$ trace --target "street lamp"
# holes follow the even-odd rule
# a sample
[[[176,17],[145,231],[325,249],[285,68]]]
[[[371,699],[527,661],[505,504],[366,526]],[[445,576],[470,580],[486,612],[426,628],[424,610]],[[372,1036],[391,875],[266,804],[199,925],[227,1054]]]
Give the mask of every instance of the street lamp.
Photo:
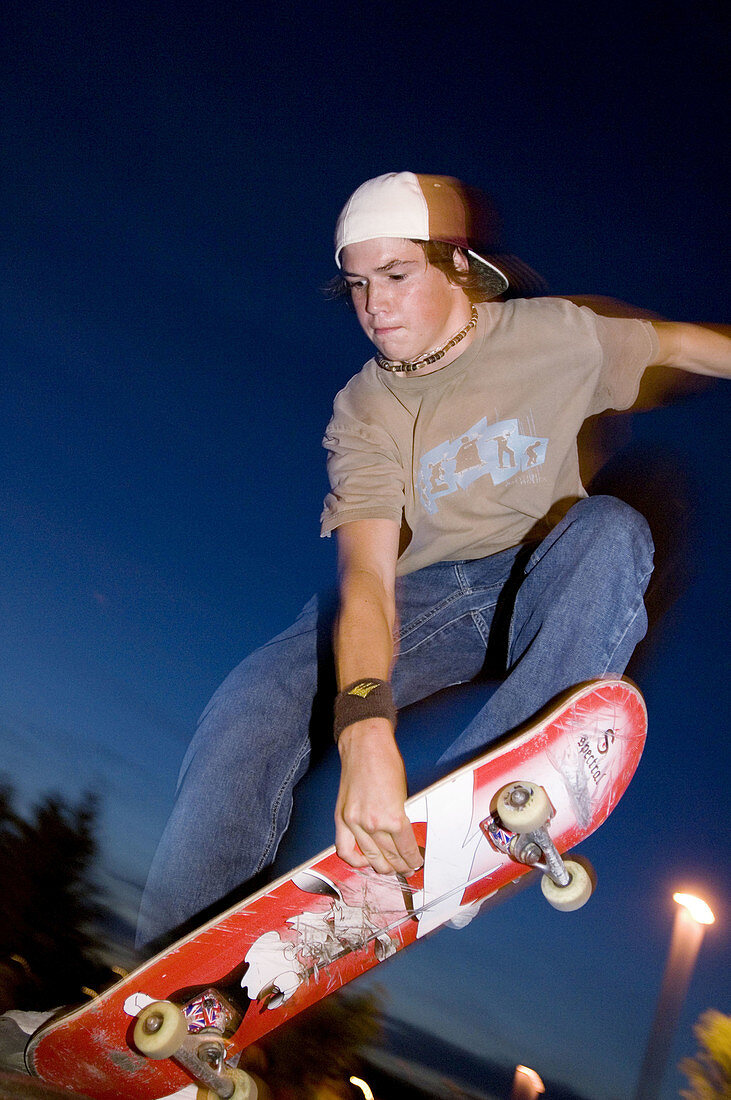
[[[541,1078],[534,1070],[519,1064],[516,1068],[511,1095],[511,1100],[534,1100],[540,1094],[545,1093],[545,1088]]]
[[[674,893],[673,900],[678,904],[670,947],[655,1015],[647,1045],[634,1100],[657,1100],[662,1082],[672,1042],[697,956],[702,942],[706,926],[715,922],[715,916],[706,901],[687,893]]]

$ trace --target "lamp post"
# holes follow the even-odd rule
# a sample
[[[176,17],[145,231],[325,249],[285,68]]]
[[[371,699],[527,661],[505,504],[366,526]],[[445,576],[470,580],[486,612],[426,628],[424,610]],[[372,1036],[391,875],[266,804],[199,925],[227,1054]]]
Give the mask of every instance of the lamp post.
[[[678,904],[669,952],[655,1015],[647,1045],[634,1100],[658,1100],[672,1041],[695,963],[703,938],[706,926],[714,922],[715,918],[709,906],[701,899],[689,894],[675,893],[672,899]]]
[[[534,1070],[522,1065],[517,1065],[515,1073],[510,1100],[534,1100],[540,1094],[545,1093],[545,1088],[541,1078]]]

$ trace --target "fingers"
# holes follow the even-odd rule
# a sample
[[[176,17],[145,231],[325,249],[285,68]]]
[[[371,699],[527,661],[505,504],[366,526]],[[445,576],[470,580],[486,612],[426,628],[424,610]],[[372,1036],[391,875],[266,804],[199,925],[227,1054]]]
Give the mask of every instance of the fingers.
[[[377,829],[370,831],[354,823],[350,826],[345,825],[340,836],[336,836],[338,855],[352,866],[360,868],[369,866],[379,874],[390,874],[394,873],[409,875],[419,869],[423,864],[423,858],[409,821],[405,819],[400,828],[396,830]]]
[[[350,866],[359,869],[369,866],[369,861],[360,850],[350,829],[341,820],[336,820],[336,838],[335,845],[338,856]]]

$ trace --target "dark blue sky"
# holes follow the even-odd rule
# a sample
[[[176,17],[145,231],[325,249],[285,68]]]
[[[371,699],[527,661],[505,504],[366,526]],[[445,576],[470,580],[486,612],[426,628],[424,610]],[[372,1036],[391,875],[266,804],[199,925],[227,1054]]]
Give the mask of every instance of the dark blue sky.
[[[3,363],[0,597],[5,640],[0,648],[0,767],[27,800],[54,787],[72,798],[92,787],[103,796],[104,871],[122,913],[130,912],[170,804],[177,767],[198,714],[223,675],[250,647],[274,634],[332,574],[333,546],[317,537],[325,477],[320,441],[334,393],[369,354],[348,310],[323,300],[319,288],[332,275],[331,236],[338,210],[354,186],[379,172],[407,169],[456,175],[494,195],[503,220],[503,244],[543,274],[552,293],[611,295],[674,319],[725,321],[728,301],[725,41],[721,5],[545,5],[462,5],[457,13],[430,3],[253,7],[235,3],[60,3],[8,0],[0,17],[2,116],[0,351]],[[729,389],[714,383],[625,427],[624,484],[646,493],[669,530],[672,557],[659,592],[670,607],[633,672],[649,699],[650,745],[628,797],[586,849],[597,865],[601,886],[588,908],[568,918],[549,913],[533,889],[458,933],[444,933],[384,968],[391,1012],[441,1030],[489,1056],[524,1062],[601,1100],[629,1095],[639,1067],[671,931],[670,889],[695,877],[719,904],[720,920],[704,942],[674,1057],[692,1050],[691,1022],[707,1006],[728,1010],[729,935],[726,750],[728,585],[726,457]],[[326,766],[308,787],[305,813],[286,854],[303,858],[329,841],[335,770]],[[402,721],[413,775],[423,766],[424,731],[445,738],[455,718],[442,703]],[[676,1095],[679,1078],[670,1073],[664,1098]]]

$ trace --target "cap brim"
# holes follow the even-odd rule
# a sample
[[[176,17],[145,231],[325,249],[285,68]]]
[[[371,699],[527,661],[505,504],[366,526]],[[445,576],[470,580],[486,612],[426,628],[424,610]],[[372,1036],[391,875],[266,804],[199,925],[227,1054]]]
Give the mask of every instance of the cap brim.
[[[506,275],[494,264],[483,256],[471,249],[465,248],[467,255],[487,268],[495,276],[497,288],[495,292],[496,296],[506,292],[509,288],[510,284]]]

